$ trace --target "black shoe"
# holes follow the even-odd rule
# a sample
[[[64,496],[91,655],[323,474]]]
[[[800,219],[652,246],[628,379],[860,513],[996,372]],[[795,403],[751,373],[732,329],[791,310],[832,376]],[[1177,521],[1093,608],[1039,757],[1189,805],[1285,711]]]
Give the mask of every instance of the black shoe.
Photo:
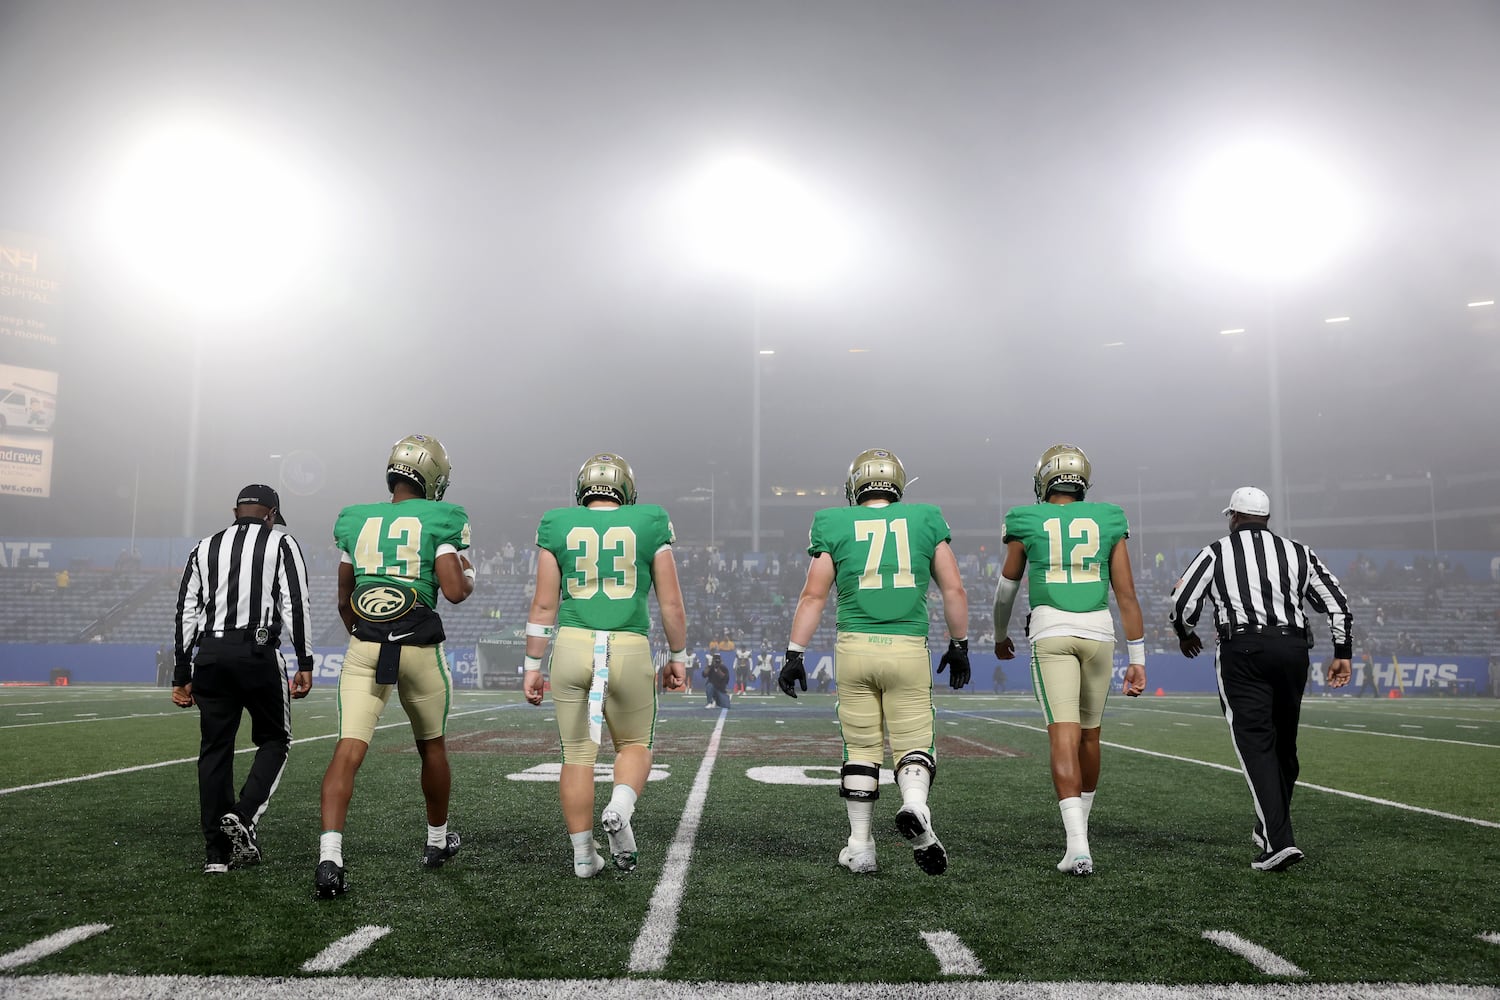
[[[207,875],[215,875],[228,873],[230,866],[228,856],[223,850],[210,846],[206,851],[203,873]]]
[[[1274,852],[1265,851],[1253,861],[1251,867],[1259,871],[1282,871],[1303,860],[1304,854],[1296,846],[1290,846]]]
[[[220,829],[230,842],[231,848],[231,863],[235,866],[240,867],[258,864],[262,860],[254,825],[245,823],[236,813],[231,812],[223,815],[220,821]]]
[[[346,891],[346,882],[344,868],[332,861],[322,861],[317,865],[315,883],[315,894],[317,898],[327,899],[343,895]]]
[[[461,843],[459,835],[453,832],[448,832],[444,846],[425,845],[422,861],[423,868],[435,869],[440,867],[458,852]]]

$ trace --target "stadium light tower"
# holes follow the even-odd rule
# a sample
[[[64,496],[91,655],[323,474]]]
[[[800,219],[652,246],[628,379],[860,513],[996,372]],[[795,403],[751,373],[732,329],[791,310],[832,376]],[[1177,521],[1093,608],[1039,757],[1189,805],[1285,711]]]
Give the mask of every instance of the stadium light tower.
[[[762,302],[767,291],[819,284],[846,261],[851,243],[846,224],[832,209],[828,200],[815,194],[802,180],[784,168],[751,152],[735,151],[714,156],[697,165],[679,191],[676,209],[686,241],[686,257],[704,269],[730,275],[749,287],[752,354],[751,551],[761,552],[761,385],[763,364],[775,351],[762,345]]]
[[[102,235],[137,280],[173,303],[193,330],[183,521],[183,535],[193,536],[204,343],[213,329],[231,325],[281,299],[293,285],[308,278],[321,255],[327,197],[276,145],[212,116],[168,118],[136,134],[113,165],[98,215]]]
[[[1268,419],[1270,434],[1270,494],[1276,518],[1285,526],[1290,521],[1283,462],[1276,306],[1277,290],[1324,267],[1352,242],[1358,227],[1358,209],[1352,186],[1344,172],[1307,149],[1274,139],[1252,138],[1222,147],[1198,162],[1182,191],[1181,221],[1190,249],[1202,260],[1265,288],[1265,350],[1268,384]]]

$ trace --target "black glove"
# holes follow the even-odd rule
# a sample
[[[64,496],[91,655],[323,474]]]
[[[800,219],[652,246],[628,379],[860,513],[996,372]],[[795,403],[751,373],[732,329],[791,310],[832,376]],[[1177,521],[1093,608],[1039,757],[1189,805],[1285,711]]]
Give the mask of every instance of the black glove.
[[[950,687],[955,690],[960,689],[970,681],[971,673],[967,639],[962,640],[950,639],[949,649],[942,656],[936,669],[937,673],[941,674],[945,668],[951,665],[949,679]]]
[[[794,698],[798,697],[793,683],[799,683],[802,691],[807,691],[807,676],[804,664],[804,655],[802,651],[788,650],[785,655],[785,662],[779,673],[778,684],[782,692]]]

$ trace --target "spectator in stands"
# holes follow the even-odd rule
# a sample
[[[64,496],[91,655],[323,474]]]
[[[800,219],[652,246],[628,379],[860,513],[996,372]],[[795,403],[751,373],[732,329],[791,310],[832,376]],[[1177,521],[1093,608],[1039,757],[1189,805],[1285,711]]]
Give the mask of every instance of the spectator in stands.
[[[63,568],[55,574],[55,585],[57,592],[66,591],[69,587],[71,582],[68,568]]]

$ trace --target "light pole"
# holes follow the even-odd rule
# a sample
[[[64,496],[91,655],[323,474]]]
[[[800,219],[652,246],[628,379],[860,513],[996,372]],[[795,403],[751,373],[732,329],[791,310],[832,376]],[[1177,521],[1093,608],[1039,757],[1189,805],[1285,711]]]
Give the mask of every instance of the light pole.
[[[1426,476],[1429,488],[1430,514],[1430,519],[1432,539],[1432,547],[1435,561],[1437,558],[1439,549],[1435,498],[1435,480],[1432,472],[1428,469]]]
[[[823,197],[815,197],[802,181],[782,167],[753,153],[738,151],[715,155],[698,164],[675,194],[676,208],[689,259],[712,270],[728,272],[750,289],[752,357],[750,543],[752,552],[761,551],[762,364],[773,351],[763,347],[762,310],[768,288],[820,281],[836,266],[852,244]]]
[[[235,129],[232,124],[212,116],[161,119],[142,130],[108,167],[110,171],[96,214],[102,239],[115,245],[125,266],[139,270],[139,278],[173,302],[191,328],[192,353],[186,444],[182,535],[192,538],[197,489],[205,332],[244,320],[281,297],[295,282],[309,280],[313,262],[326,256],[322,238],[330,196],[310,183],[307,174],[287,158],[282,143]]]
[[[1222,147],[1203,159],[1187,182],[1179,205],[1182,225],[1193,253],[1265,288],[1265,353],[1267,371],[1270,493],[1273,514],[1284,527],[1289,526],[1290,514],[1284,472],[1277,327],[1277,289],[1324,266],[1341,247],[1351,242],[1356,228],[1355,196],[1347,175],[1299,146],[1263,137],[1253,137]]]

